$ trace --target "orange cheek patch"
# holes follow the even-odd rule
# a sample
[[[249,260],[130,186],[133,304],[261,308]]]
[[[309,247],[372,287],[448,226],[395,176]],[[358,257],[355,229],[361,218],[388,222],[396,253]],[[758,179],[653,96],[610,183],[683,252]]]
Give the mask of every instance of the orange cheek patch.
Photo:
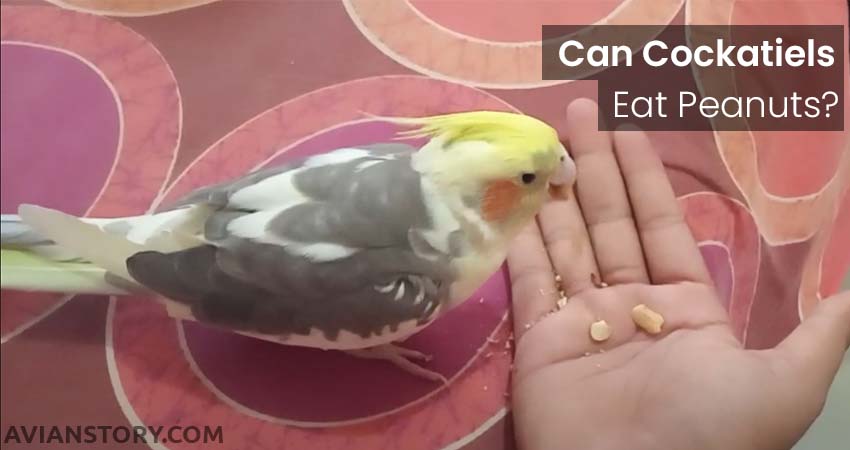
[[[508,217],[512,212],[520,200],[521,194],[521,188],[511,181],[505,180],[500,181],[495,181],[488,184],[483,194],[481,207],[484,219],[488,221],[500,221]]]

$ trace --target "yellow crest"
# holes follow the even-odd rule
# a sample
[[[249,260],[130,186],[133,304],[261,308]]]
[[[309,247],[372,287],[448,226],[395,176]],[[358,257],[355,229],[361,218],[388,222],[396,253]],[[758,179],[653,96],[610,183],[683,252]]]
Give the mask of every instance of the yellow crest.
[[[480,140],[488,142],[504,151],[518,152],[530,149],[539,150],[555,148],[560,144],[556,131],[543,121],[527,115],[517,113],[490,111],[472,111],[417,118],[388,118],[385,119],[398,124],[416,127],[398,134],[402,137],[442,137],[447,143]]]

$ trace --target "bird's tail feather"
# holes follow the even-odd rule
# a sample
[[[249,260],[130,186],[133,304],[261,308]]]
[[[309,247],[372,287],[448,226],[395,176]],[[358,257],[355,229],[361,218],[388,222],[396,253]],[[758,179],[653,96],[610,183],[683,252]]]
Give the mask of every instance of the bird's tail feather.
[[[63,262],[80,262],[78,256],[59,246],[50,239],[39,233],[34,229],[23,221],[19,215],[7,215],[5,214],[0,217],[0,245],[4,249],[12,249],[27,252],[47,259],[52,261]]]
[[[27,247],[51,242],[37,233],[30,227],[24,223],[18,215],[2,214],[0,217],[0,242],[4,246],[10,246],[10,245]]]
[[[117,219],[82,219],[54,210],[31,205],[21,205],[17,215],[3,215],[0,224],[0,243],[2,247],[1,288],[6,289],[71,293],[112,294],[127,294],[127,287],[134,285],[128,274],[124,261],[133,252],[140,251],[143,247],[126,240],[127,231],[116,230],[106,231],[110,224],[126,222],[127,218]]]
[[[82,262],[64,262],[52,260],[36,254],[23,250],[3,248],[0,252],[0,286],[4,289],[11,289],[25,291],[53,292],[72,294],[87,294],[126,295],[128,291],[108,281],[107,271],[90,263]]]
[[[1,288],[82,293],[123,293],[140,288],[127,271],[126,262],[129,257],[139,252],[150,250],[168,252],[199,244],[196,237],[209,213],[208,207],[198,205],[157,214],[109,219],[78,218],[59,211],[32,205],[20,205],[17,215],[3,215],[0,241],[4,255]],[[92,290],[80,291],[84,287]]]
[[[48,238],[57,245],[73,253],[79,258],[128,281],[132,280],[126,268],[126,259],[135,253],[146,250],[144,246],[130,241],[124,236],[108,232],[96,224],[88,222],[59,211],[32,205],[21,205],[18,212],[22,220],[37,233]]]

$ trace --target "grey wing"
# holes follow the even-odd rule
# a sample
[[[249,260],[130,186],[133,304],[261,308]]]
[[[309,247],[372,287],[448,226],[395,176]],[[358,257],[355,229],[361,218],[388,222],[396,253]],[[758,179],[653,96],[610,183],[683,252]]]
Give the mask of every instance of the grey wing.
[[[306,334],[317,328],[331,341],[343,330],[365,338],[396,329],[409,320],[421,325],[435,318],[454,276],[449,269],[448,256],[429,247],[424,254],[417,235],[432,226],[422,196],[418,174],[409,167],[410,151],[393,146],[392,152],[370,150],[360,157],[350,152],[344,157],[305,161],[274,173],[265,173],[249,184],[245,179],[196,194],[194,199],[205,199],[218,209],[207,221],[204,234],[210,244],[169,254],[150,252],[136,254],[127,261],[130,273],[138,282],[172,299],[188,304],[199,320],[241,330],[270,334]],[[264,208],[258,208],[269,191],[260,189],[262,182],[275,193],[294,189],[287,198],[267,197]]]
[[[168,206],[167,210],[175,209],[198,203],[205,203],[215,207],[227,207],[231,197],[236,192],[256,184],[271,177],[302,168],[305,164],[309,164],[313,158],[304,158],[266,168],[256,170],[244,176],[195,190],[186,195]],[[341,149],[318,156],[325,157],[349,150],[361,150],[377,156],[387,156],[412,154],[416,149],[409,145],[397,143],[379,143],[359,147],[352,149]]]
[[[342,261],[322,264],[320,268],[306,267],[304,261],[269,246],[245,243],[247,248],[239,252],[208,245],[170,254],[151,252],[138,253],[127,260],[130,274],[149,288],[171,299],[187,304],[195,317],[200,321],[233,329],[271,335],[310,334],[312,330],[318,330],[330,341],[336,340],[342,330],[366,339],[388,331],[395,332],[403,323],[413,321],[418,325],[430,322],[440,310],[446,287],[437,277],[409,272],[348,269],[363,262]],[[233,276],[231,264],[241,264],[237,271],[244,269],[246,257],[252,260],[248,265],[263,264],[248,277]],[[272,289],[262,286],[256,279],[275,276],[277,286]],[[359,258],[381,260],[388,256],[377,253]]]

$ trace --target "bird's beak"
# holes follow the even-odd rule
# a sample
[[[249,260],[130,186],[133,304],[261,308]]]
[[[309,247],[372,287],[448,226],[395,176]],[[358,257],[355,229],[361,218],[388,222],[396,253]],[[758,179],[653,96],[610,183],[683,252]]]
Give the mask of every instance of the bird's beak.
[[[549,180],[549,194],[554,199],[568,200],[570,197],[570,193],[576,178],[576,167],[574,161],[567,155],[556,172]]]

